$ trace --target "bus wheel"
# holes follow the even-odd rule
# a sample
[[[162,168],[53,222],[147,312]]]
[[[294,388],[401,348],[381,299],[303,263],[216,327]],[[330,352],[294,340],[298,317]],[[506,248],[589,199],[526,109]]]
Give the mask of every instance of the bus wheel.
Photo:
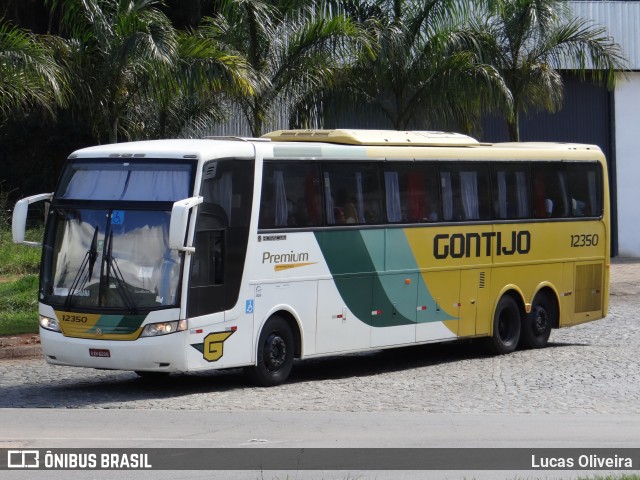
[[[523,348],[541,348],[546,346],[550,335],[552,326],[557,319],[556,308],[554,303],[552,302],[547,294],[543,292],[539,292],[535,297],[533,301],[530,313],[523,318],[520,345]]]
[[[495,311],[493,325],[493,335],[488,340],[487,346],[489,351],[494,354],[505,354],[514,351],[518,344],[521,328],[521,320],[520,309],[514,299],[508,295],[504,295],[500,300]]]
[[[267,321],[260,335],[257,354],[257,362],[255,366],[247,368],[246,371],[250,379],[259,386],[273,386],[281,384],[285,382],[289,375],[293,365],[294,353],[294,345],[293,334],[287,322],[279,316],[275,316]]]

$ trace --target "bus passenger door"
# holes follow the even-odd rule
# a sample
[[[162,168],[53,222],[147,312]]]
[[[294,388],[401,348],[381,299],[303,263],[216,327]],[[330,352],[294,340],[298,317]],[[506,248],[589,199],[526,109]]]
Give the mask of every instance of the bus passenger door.
[[[416,342],[422,342],[457,338],[458,328],[460,279],[460,270],[451,271],[435,271],[425,272],[419,275],[416,334]]]
[[[476,328],[477,308],[481,283],[484,290],[485,276],[485,272],[478,269],[462,270],[461,272],[459,312],[458,337],[476,336]]]

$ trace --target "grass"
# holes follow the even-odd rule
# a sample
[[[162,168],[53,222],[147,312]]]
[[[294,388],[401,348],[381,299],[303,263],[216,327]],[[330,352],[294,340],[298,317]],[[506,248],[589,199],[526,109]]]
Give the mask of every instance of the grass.
[[[38,279],[37,275],[30,274],[19,277],[13,280],[0,282],[0,335],[7,335],[25,333],[38,333],[37,301]]]
[[[7,335],[23,333],[38,333],[37,303],[38,285],[38,277],[41,249],[17,245],[12,242],[10,228],[7,221],[0,221],[0,335]],[[27,240],[42,241],[43,228],[36,228],[27,232]]]
[[[39,273],[39,268],[41,249],[28,247],[23,245],[17,245],[12,242],[10,229],[0,226],[0,276],[8,277]],[[43,231],[40,227],[27,232],[27,240],[36,241],[42,241]]]

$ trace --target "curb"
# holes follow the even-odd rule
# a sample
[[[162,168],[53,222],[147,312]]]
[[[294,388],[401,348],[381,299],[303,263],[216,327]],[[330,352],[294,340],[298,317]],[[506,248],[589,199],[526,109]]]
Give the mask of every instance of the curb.
[[[41,356],[42,352],[39,335],[35,334],[5,337],[0,337],[0,359],[6,359]]]

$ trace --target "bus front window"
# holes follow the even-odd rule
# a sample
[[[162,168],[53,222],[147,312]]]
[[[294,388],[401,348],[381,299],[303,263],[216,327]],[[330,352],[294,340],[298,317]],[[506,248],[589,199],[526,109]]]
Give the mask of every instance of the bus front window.
[[[180,254],[168,248],[168,230],[171,212],[115,209],[100,209],[61,208],[54,210],[55,217],[49,227],[51,231],[46,243],[41,296],[44,301],[56,307],[68,309],[80,307],[112,308],[132,313],[177,305],[181,258]]]

